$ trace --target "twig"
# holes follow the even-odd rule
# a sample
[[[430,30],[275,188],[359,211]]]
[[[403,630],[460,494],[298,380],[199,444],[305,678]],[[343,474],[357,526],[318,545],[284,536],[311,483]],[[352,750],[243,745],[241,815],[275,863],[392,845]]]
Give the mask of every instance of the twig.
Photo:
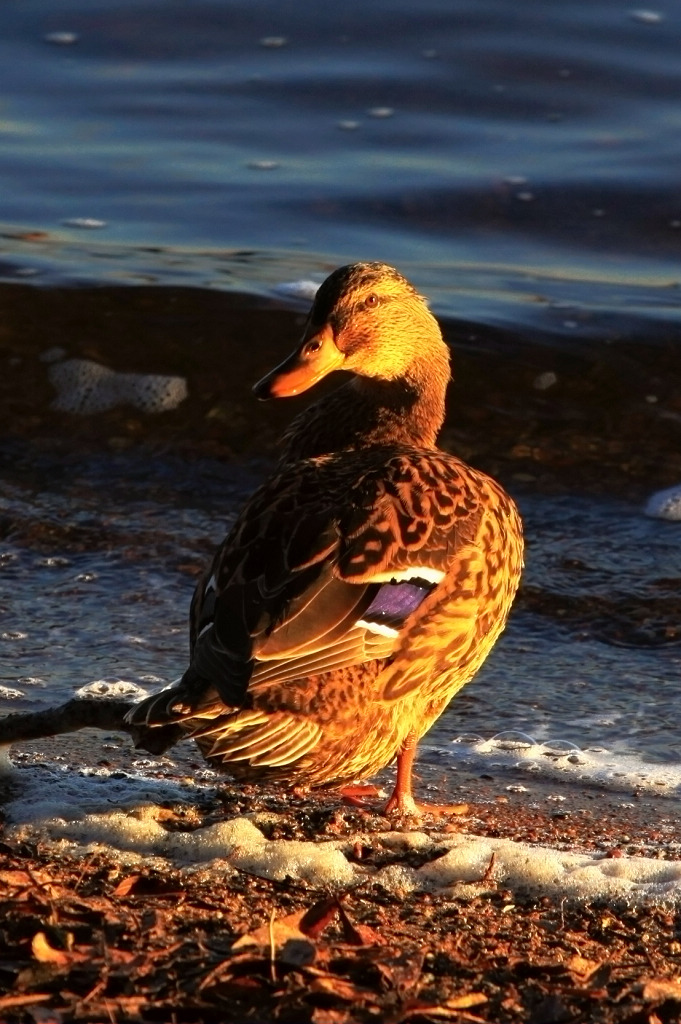
[[[0,997],[0,1010],[15,1008],[48,1001],[53,997],[53,993],[32,993],[12,995]]]
[[[276,967],[276,944],[274,931],[275,915],[274,905],[271,910],[269,925],[270,959],[270,965],[271,979],[274,984],[277,980]]]
[[[492,851],[491,855],[490,860],[480,880],[482,883],[490,881],[492,878],[495,864],[496,856],[495,851]]]

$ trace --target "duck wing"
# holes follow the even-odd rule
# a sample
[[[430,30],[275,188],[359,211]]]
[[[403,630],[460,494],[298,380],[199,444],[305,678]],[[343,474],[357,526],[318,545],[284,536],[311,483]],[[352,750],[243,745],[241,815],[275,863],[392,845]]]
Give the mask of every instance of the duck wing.
[[[523,562],[522,524],[515,504],[495,481],[445,453],[406,451],[391,458],[382,474],[370,476],[360,485],[371,490],[342,525],[343,543],[336,570],[343,579],[357,583],[412,580],[419,583],[429,579],[433,585],[402,623],[397,653],[381,674],[381,699],[393,702],[419,690],[442,709],[454,693],[476,672],[502,629],[516,591]]]
[[[243,707],[246,694],[262,687],[389,655],[396,636],[377,633],[358,625],[380,587],[370,581],[358,583],[343,579],[335,571],[342,543],[338,527],[338,507],[343,489],[328,459],[307,461],[274,478],[255,493],[217,554],[206,578],[197,586],[191,611],[192,675],[213,685],[226,706]]]
[[[453,457],[410,449],[382,448],[361,453],[344,453],[296,464],[261,488],[245,508],[196,592],[192,609],[192,674],[215,687],[225,705],[242,708],[248,693],[261,692],[264,687],[393,655],[400,645],[403,629],[432,591],[438,589],[455,564],[457,551],[467,549],[476,535],[482,512],[473,472]]]

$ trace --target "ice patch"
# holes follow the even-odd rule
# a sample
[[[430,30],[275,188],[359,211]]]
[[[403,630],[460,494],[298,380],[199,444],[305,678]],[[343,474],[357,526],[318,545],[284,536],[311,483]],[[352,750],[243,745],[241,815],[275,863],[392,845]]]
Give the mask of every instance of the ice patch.
[[[180,377],[149,374],[121,373],[112,370],[94,361],[85,359],[70,359],[48,365],[48,374],[50,382],[59,393],[52,403],[52,408],[59,411],[85,415],[109,410],[120,405],[130,405],[146,413],[159,413],[175,409],[188,395],[186,379]]]
[[[645,507],[644,512],[647,516],[675,521],[681,520],[681,484],[677,486],[654,493],[649,499]]]

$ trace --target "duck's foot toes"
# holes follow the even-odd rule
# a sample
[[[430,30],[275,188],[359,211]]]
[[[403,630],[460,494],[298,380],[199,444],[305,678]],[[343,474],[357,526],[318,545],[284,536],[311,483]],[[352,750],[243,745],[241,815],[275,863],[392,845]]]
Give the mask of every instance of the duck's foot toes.
[[[350,784],[352,785],[343,786],[340,791],[342,802],[347,805],[368,811],[375,810],[368,801],[381,797],[381,791],[377,786],[370,784]]]
[[[470,806],[468,803],[448,804],[425,804],[417,804],[421,815],[430,815],[437,818],[442,817],[464,816],[470,812]]]
[[[351,784],[341,788],[340,793],[343,804],[371,813],[379,813],[384,816],[421,818],[427,816],[439,818],[466,815],[469,811],[469,805],[465,803],[455,804],[418,803],[410,793],[393,793],[383,808],[378,808],[375,801],[381,796],[381,789],[371,784]]]
[[[468,803],[452,804],[440,804],[422,803],[415,801],[411,795],[399,795],[393,794],[385,805],[384,814],[389,815],[406,816],[420,818],[426,816],[439,817],[461,816],[467,814],[470,810]]]

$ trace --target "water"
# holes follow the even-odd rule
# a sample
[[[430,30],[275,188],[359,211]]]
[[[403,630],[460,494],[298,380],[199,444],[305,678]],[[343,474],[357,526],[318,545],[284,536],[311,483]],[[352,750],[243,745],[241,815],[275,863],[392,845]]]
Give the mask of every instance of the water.
[[[659,9],[660,21],[647,21],[622,2],[565,2],[547,9],[527,0],[510,5],[503,0],[349,3],[333,11],[308,0],[293,3],[145,2],[6,2],[0,48],[4,82],[1,220],[9,233],[44,233],[28,245],[5,236],[6,257],[22,267],[98,279],[165,280],[170,276],[214,284],[278,280],[284,268],[323,267],[362,257],[400,263],[440,300],[446,312],[489,317],[535,318],[525,307],[541,284],[565,299],[619,308],[679,310],[678,296],[665,290],[677,286],[681,212],[677,176],[680,148],[678,121],[680,11],[673,3]],[[258,255],[259,271],[240,275],[238,252]],[[74,41],[63,46],[47,40],[55,32],[73,33]]]
[[[196,575],[269,462],[275,440],[292,407],[264,411],[250,400],[247,387],[295,341],[307,301],[286,285],[322,278],[344,260],[380,259],[396,263],[431,298],[455,353],[455,379],[444,443],[502,479],[521,503],[528,537],[527,573],[512,623],[477,680],[460,695],[429,737],[440,750],[464,732],[488,738],[506,729],[521,729],[539,743],[559,739],[656,764],[678,765],[681,734],[676,711],[681,629],[679,526],[642,516],[650,492],[681,483],[679,96],[681,10],[669,2],[646,13],[621,3],[387,2],[323,9],[316,3],[214,3],[6,0],[1,20],[0,289],[3,307],[0,389],[0,651],[0,707],[15,710],[52,703],[92,680],[121,677],[149,690],[176,677],[185,668],[187,608]],[[53,410],[48,368],[67,358],[91,359],[119,372],[175,375],[187,382],[188,399],[156,418],[129,406],[84,418]]]

